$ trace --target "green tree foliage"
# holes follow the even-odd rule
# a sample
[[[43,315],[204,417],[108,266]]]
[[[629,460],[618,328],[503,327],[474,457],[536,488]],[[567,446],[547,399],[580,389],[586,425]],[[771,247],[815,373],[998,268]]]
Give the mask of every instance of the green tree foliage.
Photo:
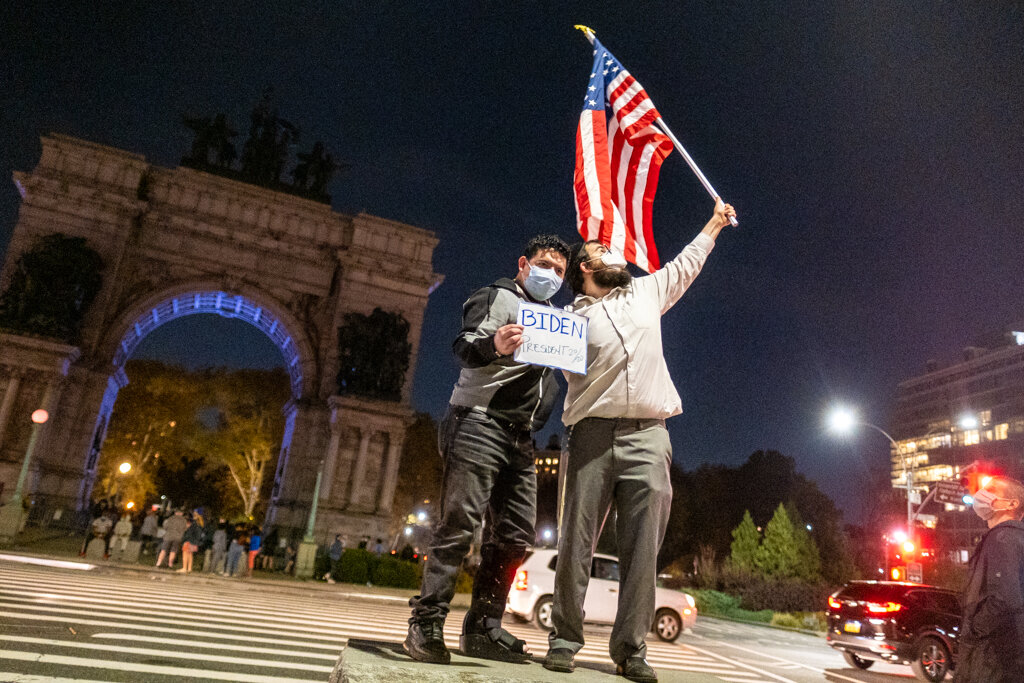
[[[758,570],[769,576],[776,577],[795,577],[799,575],[799,550],[794,528],[784,505],[780,503],[776,509],[772,518],[765,527],[764,539],[757,553],[755,564]]]
[[[38,335],[58,339],[67,343],[77,343],[82,320],[87,309],[99,291],[102,284],[103,261],[97,252],[88,246],[85,239],[57,233],[41,237],[30,250],[21,255],[16,262],[10,284],[0,297],[0,328],[17,333]]]
[[[815,483],[797,472],[794,460],[775,451],[756,451],[741,466],[705,465],[689,473],[673,465],[671,476],[674,493],[670,521],[659,559],[659,566],[665,566],[679,558],[688,558],[684,564],[691,563],[702,545],[712,545],[719,557],[729,557],[733,531],[747,509],[755,523],[764,525],[781,502],[791,504],[805,522],[812,525],[811,537],[819,549],[822,578],[834,584],[840,584],[852,577],[854,569],[850,560],[840,512]]]
[[[119,392],[107,432],[98,466],[98,484],[94,493],[97,497],[119,494],[122,499],[141,503],[157,492],[161,471],[166,476],[179,472],[184,459],[193,455],[192,445],[200,432],[198,413],[201,403],[196,387],[196,378],[178,368],[153,361],[130,360],[124,369],[130,383]],[[117,468],[124,462],[131,464],[131,471],[122,475]]]
[[[755,568],[760,542],[760,534],[749,512],[745,509],[742,521],[732,532],[732,540],[730,558],[730,563],[733,568],[741,570],[751,570]]]
[[[237,494],[241,513],[248,518],[253,518],[265,495],[265,486],[269,481],[268,473],[272,472],[281,443],[285,424],[285,419],[281,409],[290,396],[290,386],[287,374],[283,369],[277,368],[271,371],[253,370],[231,371],[218,370],[208,373],[206,380],[206,396],[208,409],[216,411],[216,427],[206,433],[201,441],[201,449],[208,462],[207,472],[221,467],[226,468],[228,476],[224,481],[227,488]]]
[[[798,558],[796,577],[806,581],[813,582],[821,579],[821,561],[818,547],[795,505],[787,504],[785,508],[793,526]]]
[[[410,325],[401,314],[388,312],[376,307],[370,315],[346,312],[343,325],[338,330],[339,359],[338,388],[339,393],[393,401],[401,400],[401,391],[410,362],[411,345],[408,339]]]

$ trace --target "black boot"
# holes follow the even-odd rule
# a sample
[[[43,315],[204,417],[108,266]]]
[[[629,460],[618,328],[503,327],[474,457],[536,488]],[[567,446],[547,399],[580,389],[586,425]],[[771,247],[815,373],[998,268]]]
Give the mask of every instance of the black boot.
[[[486,544],[481,550],[481,563],[474,581],[471,607],[464,620],[460,646],[465,655],[502,661],[520,662],[530,657],[524,640],[518,639],[500,626],[510,588],[517,572],[525,556],[525,549],[515,548],[501,548]]]
[[[445,644],[443,634],[443,619],[427,619],[423,620],[411,620],[407,636],[402,647],[409,656],[418,661],[430,663],[450,664],[450,654]]]

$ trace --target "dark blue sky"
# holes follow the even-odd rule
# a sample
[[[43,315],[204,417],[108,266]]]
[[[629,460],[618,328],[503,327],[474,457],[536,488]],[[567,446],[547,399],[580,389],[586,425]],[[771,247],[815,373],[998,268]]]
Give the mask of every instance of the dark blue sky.
[[[887,444],[869,432],[852,444],[836,444],[821,433],[821,412],[836,396],[860,405],[866,418],[885,425],[898,380],[918,373],[928,358],[952,359],[976,334],[1021,320],[1024,198],[1024,21],[1016,3],[833,2],[709,3],[645,2],[626,12],[620,2],[240,3],[227,10],[220,3],[180,2],[98,9],[85,3],[6,3],[0,11],[0,121],[6,134],[0,153],[0,176],[36,165],[41,131],[63,132],[136,152],[169,167],[188,151],[190,138],[179,117],[225,111],[238,128],[265,86],[275,86],[280,113],[303,128],[305,147],[319,137],[352,168],[331,184],[336,211],[365,211],[434,230],[440,239],[434,267],[448,278],[431,298],[413,397],[416,408],[440,414],[457,373],[449,348],[463,299],[475,288],[512,271],[521,244],[535,232],[575,233],[571,181],[577,108],[589,73],[591,50],[572,24],[587,23],[646,88],[664,116],[723,196],[738,207],[742,229],[725,232],[697,283],[663,322],[668,364],[683,398],[685,414],[669,422],[678,461],[689,469],[704,461],[737,464],[758,448],[775,448],[789,455],[854,517],[860,516],[859,489],[869,467],[885,467]],[[678,155],[664,166],[655,211],[655,234],[663,257],[675,255],[707,220],[712,204]],[[251,336],[195,319],[161,329],[140,351],[168,358],[198,358],[196,347],[211,346],[210,362],[275,363],[273,348],[257,354]],[[17,216],[18,195],[7,181],[0,186],[0,249],[4,249]]]

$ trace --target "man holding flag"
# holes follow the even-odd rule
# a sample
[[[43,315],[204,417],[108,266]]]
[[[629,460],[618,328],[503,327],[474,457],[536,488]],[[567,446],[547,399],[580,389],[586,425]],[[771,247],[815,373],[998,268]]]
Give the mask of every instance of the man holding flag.
[[[660,319],[680,298],[699,273],[721,230],[736,218],[734,209],[717,197],[714,214],[697,237],[677,257],[660,269],[650,227],[650,211],[661,161],[672,149],[672,142],[655,127],[660,117],[644,90],[594,38],[595,60],[577,136],[576,197],[579,230],[586,242],[573,248],[566,277],[577,297],[568,309],[589,319],[586,375],[565,373],[568,384],[563,419],[569,430],[568,459],[563,461],[559,549],[554,592],[553,626],[544,667],[554,671],[573,672],[575,654],[583,647],[583,607],[596,543],[613,502],[617,510],[616,529],[620,569],[618,609],[610,640],[610,653],[621,675],[632,681],[656,682],[658,676],[646,661],[645,637],[654,622],[657,557],[667,524],[672,494],[669,471],[672,455],[665,419],[681,413],[681,404],[663,356]],[[627,260],[654,274],[634,279],[626,267]],[[605,102],[613,115],[606,120]]]

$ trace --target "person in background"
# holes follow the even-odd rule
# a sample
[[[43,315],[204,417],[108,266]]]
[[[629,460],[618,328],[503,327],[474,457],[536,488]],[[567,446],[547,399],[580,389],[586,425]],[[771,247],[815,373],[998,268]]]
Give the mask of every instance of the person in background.
[[[285,559],[284,574],[291,575],[294,569],[297,553],[293,543],[289,541],[286,546],[284,558]]]
[[[165,557],[168,557],[168,568],[172,568],[177,554],[181,548],[185,531],[188,526],[182,510],[177,508],[172,516],[167,518],[163,523],[164,534],[155,567],[160,567]]]
[[[141,549],[141,554],[146,554],[154,549],[157,533],[159,526],[159,519],[155,510],[151,507],[147,512],[140,529]]]
[[[246,576],[251,577],[254,569],[256,557],[260,552],[262,545],[262,530],[258,527],[253,527],[249,542],[247,568]]]
[[[193,562],[194,554],[199,550],[199,546],[202,542],[204,533],[201,525],[198,521],[192,520],[187,520],[188,525],[183,535],[182,546],[182,568],[177,571],[184,573],[191,573],[193,566]]]
[[[111,545],[116,548],[117,545],[120,544],[120,551],[125,551],[127,547],[128,542],[133,530],[132,519],[130,513],[125,512],[114,526],[113,531],[113,541]]]
[[[249,536],[243,526],[236,526],[236,532],[228,548],[227,563],[223,575],[230,577],[235,576],[242,572],[242,568],[243,558],[249,545]]]
[[[375,555],[379,557],[383,554],[384,550],[383,540],[381,538],[377,538],[374,544],[373,551]]]
[[[964,594],[964,613],[959,635],[959,654],[953,677],[954,683],[1013,683],[1024,680],[1024,521],[1024,485],[1019,481],[1006,477],[995,477],[974,495],[973,510],[989,527],[976,548],[970,561],[967,587]]]
[[[337,576],[340,570],[340,560],[345,549],[345,542],[340,534],[336,534],[335,538],[328,550],[328,556],[330,564],[327,574],[325,576],[326,581],[330,584],[334,584],[336,581],[335,576]]]
[[[223,518],[218,519],[218,525],[212,536],[211,543],[211,557],[209,566],[204,566],[204,572],[223,572],[227,553],[227,521]]]

